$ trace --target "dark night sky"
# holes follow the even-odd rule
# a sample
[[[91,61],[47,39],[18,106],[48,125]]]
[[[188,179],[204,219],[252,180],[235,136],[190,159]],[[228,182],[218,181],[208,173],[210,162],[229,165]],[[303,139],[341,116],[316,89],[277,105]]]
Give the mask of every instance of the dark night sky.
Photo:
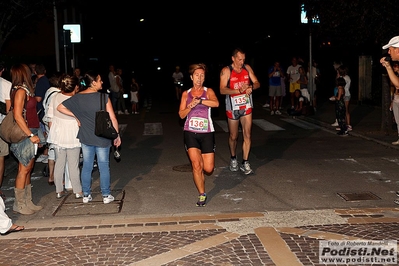
[[[242,6],[233,4],[224,8],[216,7],[203,3],[188,5],[183,5],[177,9],[185,11],[174,11],[172,6],[156,7],[124,8],[120,5],[108,6],[106,10],[100,8],[99,12],[92,12],[87,16],[82,29],[85,38],[89,37],[91,49],[105,54],[109,57],[133,60],[155,56],[163,60],[179,62],[183,61],[214,60],[230,60],[231,51],[236,47],[241,47],[249,53],[255,49],[270,49],[270,53],[278,47],[273,48],[264,46],[266,37],[270,35],[276,42],[278,46],[284,46],[283,43],[278,43],[278,39],[282,39],[286,35],[290,35],[290,26],[299,24],[300,10],[296,0],[291,0],[284,3],[276,1],[268,3],[260,9],[258,3],[254,5],[249,1],[242,2]],[[137,22],[140,17],[147,19],[143,23]],[[289,8],[289,2],[295,3]]]
[[[176,10],[169,3],[146,3],[135,8],[125,8],[122,4],[110,5],[105,9],[101,6],[97,5],[98,10],[89,12],[82,23],[82,34],[85,41],[85,54],[91,57],[99,57],[106,64],[113,63],[126,69],[152,74],[157,65],[162,66],[163,78],[169,78],[174,69],[174,65],[180,65],[183,70],[188,70],[188,64],[202,62],[206,63],[216,80],[222,66],[231,63],[231,53],[235,47],[241,47],[246,51],[247,63],[251,64],[256,71],[263,72],[276,60],[282,61],[283,65],[289,65],[293,55],[304,55],[308,53],[308,33],[305,26],[300,24],[300,0],[294,0],[268,2],[263,4],[253,1],[242,1],[240,6],[230,1],[225,7],[210,5],[205,2],[190,4],[176,4]],[[139,22],[140,17],[145,19],[144,23]],[[300,33],[304,29],[305,34]]]
[[[176,8],[169,2],[144,2],[132,7],[120,1],[114,1],[112,5],[100,5],[97,1],[85,0],[86,7],[78,10],[83,15],[73,22],[71,14],[68,20],[63,19],[61,10],[58,20],[59,28],[64,24],[70,24],[78,22],[81,26],[82,42],[74,45],[78,65],[84,69],[91,68],[93,64],[101,64],[101,68],[106,70],[109,63],[121,66],[129,71],[134,70],[145,72],[150,68],[151,72],[157,65],[161,65],[166,73],[173,72],[175,65],[180,64],[183,70],[191,63],[203,62],[216,71],[222,66],[231,62],[231,52],[236,47],[241,47],[246,51],[248,63],[261,71],[275,60],[281,60],[286,66],[293,55],[302,55],[307,53],[308,41],[307,33],[300,33],[304,26],[300,24],[300,0],[275,1],[262,4],[254,1],[242,1],[240,6],[231,1],[227,7],[221,7],[204,2],[189,4],[174,3]],[[27,50],[39,54],[40,48],[47,44],[46,56],[54,50],[54,45],[42,37],[31,37],[29,43],[19,42],[18,49],[23,50],[23,45],[36,48]],[[53,30],[51,25],[45,30],[47,38]],[[89,58],[98,58],[98,63],[89,63]],[[145,19],[144,23],[139,22],[140,17]],[[61,49],[61,61],[65,57]],[[38,32],[43,33],[43,28]],[[62,61],[61,66],[64,69]]]

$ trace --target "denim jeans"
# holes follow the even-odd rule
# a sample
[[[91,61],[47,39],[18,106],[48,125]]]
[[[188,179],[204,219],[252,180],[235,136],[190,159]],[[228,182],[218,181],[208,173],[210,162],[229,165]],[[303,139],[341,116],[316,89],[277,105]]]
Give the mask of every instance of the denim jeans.
[[[97,163],[100,175],[100,186],[101,192],[103,196],[107,196],[111,194],[110,187],[110,169],[109,165],[110,151],[110,147],[100,147],[96,146],[88,145],[82,143],[81,145],[83,157],[83,165],[81,173],[81,178],[83,194],[86,196],[91,194],[92,173],[94,161],[95,156],[97,156]]]
[[[118,104],[119,93],[117,92],[115,92],[111,90],[110,95],[110,99],[115,113],[117,113],[118,109],[117,102]]]
[[[30,139],[29,137],[24,140],[18,143],[13,143],[10,145],[10,149],[19,162],[25,166],[27,166],[32,159],[35,158],[35,150],[34,145]]]

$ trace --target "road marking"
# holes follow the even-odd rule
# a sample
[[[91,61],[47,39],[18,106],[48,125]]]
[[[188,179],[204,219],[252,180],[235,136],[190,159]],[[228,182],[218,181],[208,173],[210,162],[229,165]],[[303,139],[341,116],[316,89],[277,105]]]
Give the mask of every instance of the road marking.
[[[144,131],[143,135],[163,135],[162,123],[145,123],[144,126]]]
[[[228,132],[228,128],[227,123],[225,120],[216,120],[215,123],[220,126],[223,130],[224,132]]]
[[[280,119],[286,122],[302,128],[305,129],[319,129],[320,127],[320,126],[310,123],[309,122],[298,119],[286,118],[284,118]]]
[[[278,131],[285,130],[285,129],[278,126],[266,120],[262,119],[254,119],[252,123],[256,125],[265,131]]]

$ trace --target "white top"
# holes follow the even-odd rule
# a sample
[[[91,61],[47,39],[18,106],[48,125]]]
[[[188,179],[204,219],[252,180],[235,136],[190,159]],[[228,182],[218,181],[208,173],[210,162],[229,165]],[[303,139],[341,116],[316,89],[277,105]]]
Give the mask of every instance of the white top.
[[[182,81],[184,77],[182,72],[174,72],[172,75],[173,80],[174,78],[174,83],[177,84],[177,83]]]
[[[48,116],[52,124],[51,125],[47,140],[48,143],[52,143],[61,148],[71,148],[80,147],[81,143],[77,137],[79,129],[78,122],[74,117],[67,115],[63,114],[57,110],[58,105],[67,99],[71,97],[58,92],[54,97],[51,98],[50,103],[48,110]]]
[[[7,101],[5,100],[10,100],[10,92],[12,85],[13,84],[9,81],[1,77],[0,78],[0,101],[4,103]],[[0,122],[4,119],[5,115],[0,114]]]
[[[55,87],[50,87],[46,92],[44,97],[42,101],[43,103],[44,111],[44,115],[42,119],[42,120],[45,125],[46,133],[48,133],[49,132],[48,123],[52,121],[51,120],[48,116],[48,110],[51,100],[57,93],[61,91],[59,88]]]
[[[294,83],[298,81],[300,77],[299,68],[302,66],[298,64],[295,66],[291,65],[287,68],[287,72],[285,72],[289,75],[290,79],[289,83]]]
[[[345,78],[346,84],[344,88],[345,92],[345,96],[351,96],[350,90],[351,82],[351,78],[347,75],[343,76],[344,80]]]

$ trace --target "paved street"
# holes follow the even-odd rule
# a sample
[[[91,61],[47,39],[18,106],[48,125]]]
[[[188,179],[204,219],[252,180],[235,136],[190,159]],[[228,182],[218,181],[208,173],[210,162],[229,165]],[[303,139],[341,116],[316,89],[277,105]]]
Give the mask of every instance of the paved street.
[[[397,148],[389,143],[397,139],[397,132],[380,133],[381,109],[353,104],[353,130],[349,137],[339,137],[330,125],[334,120],[333,105],[325,102],[312,117],[295,119],[285,116],[270,116],[270,111],[262,107],[262,99],[258,98],[254,114],[253,139],[250,160],[256,174],[247,176],[240,173],[232,173],[227,168],[229,159],[223,109],[216,110],[214,115],[217,148],[215,173],[207,178],[208,205],[203,208],[195,207],[196,193],[182,142],[180,122],[177,115],[177,106],[154,100],[153,106],[139,115],[118,115],[120,123],[127,126],[123,134],[122,162],[111,161],[112,187],[116,201],[106,205],[102,203],[98,188],[98,170],[93,172],[93,202],[84,205],[71,194],[58,201],[55,197],[55,188],[48,185],[42,171],[44,164],[37,163],[32,178],[34,202],[44,206],[43,210],[29,216],[12,213],[14,172],[11,159],[7,163],[9,171],[3,184],[9,216],[17,223],[26,226],[25,231],[0,237],[0,265],[261,265],[319,265],[319,240],[398,240],[399,208],[392,202],[399,187]]]

